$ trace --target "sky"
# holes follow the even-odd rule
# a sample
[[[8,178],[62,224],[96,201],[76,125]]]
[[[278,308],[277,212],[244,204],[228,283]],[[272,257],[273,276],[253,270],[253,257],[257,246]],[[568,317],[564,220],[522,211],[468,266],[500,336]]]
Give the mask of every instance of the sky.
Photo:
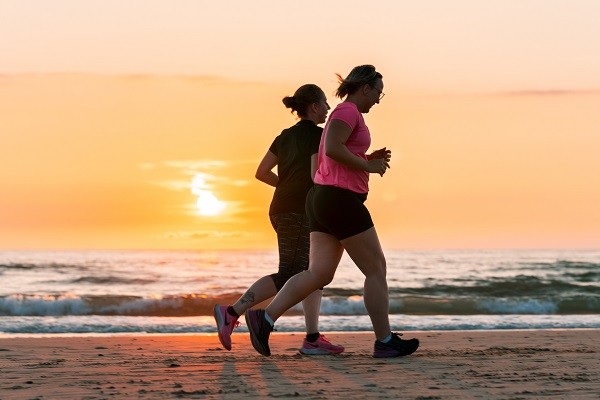
[[[371,176],[368,204],[384,249],[600,248],[600,23],[600,2],[594,0],[450,1],[303,1],[216,2],[181,0],[80,1],[0,0],[0,249],[275,249],[276,238],[267,216],[273,189],[254,178],[256,167],[277,134],[297,121],[280,101],[305,82],[321,85],[333,107],[337,104],[335,72],[345,76],[355,65],[372,64],[383,74],[385,98],[364,117],[372,133],[372,149],[386,147],[392,150],[392,167],[383,177]]]

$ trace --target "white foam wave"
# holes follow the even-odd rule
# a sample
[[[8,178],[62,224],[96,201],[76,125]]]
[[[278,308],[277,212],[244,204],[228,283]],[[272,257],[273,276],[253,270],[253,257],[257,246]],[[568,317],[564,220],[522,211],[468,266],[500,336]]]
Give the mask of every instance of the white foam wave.
[[[555,314],[558,310],[558,305],[554,302],[549,300],[529,299],[489,299],[480,301],[478,305],[479,309],[495,314]]]
[[[0,315],[82,315],[90,313],[91,309],[83,299],[74,294],[48,295],[29,295],[16,294],[0,298]]]
[[[340,316],[349,315],[368,315],[363,296],[353,295],[355,296],[343,297],[323,297],[322,299],[320,311],[321,315],[336,315]],[[390,299],[390,310],[398,310],[402,309],[404,305],[404,301],[400,299]],[[294,308],[294,311],[298,312],[302,312],[302,308],[301,304],[297,304]]]

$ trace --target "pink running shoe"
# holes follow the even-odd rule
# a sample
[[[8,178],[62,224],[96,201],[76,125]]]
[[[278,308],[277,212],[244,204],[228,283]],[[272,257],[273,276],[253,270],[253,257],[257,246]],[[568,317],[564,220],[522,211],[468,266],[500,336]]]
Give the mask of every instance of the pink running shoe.
[[[344,352],[344,347],[340,345],[335,345],[329,342],[329,341],[325,336],[321,334],[319,338],[313,343],[309,342],[305,338],[303,342],[303,346],[299,350],[301,354],[308,355],[319,355],[338,354]]]
[[[231,335],[235,327],[239,326],[238,318],[231,315],[227,313],[227,306],[221,305],[216,304],[214,308],[214,316],[217,326],[218,336],[221,343],[226,350],[231,350]]]

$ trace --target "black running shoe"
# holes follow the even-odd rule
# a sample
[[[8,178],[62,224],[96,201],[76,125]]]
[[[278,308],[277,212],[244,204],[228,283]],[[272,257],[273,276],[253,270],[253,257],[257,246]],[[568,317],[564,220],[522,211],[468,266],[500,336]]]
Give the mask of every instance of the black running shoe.
[[[253,346],[256,351],[265,356],[270,356],[270,350],[268,342],[270,334],[273,328],[267,321],[265,318],[265,310],[247,310],[245,313],[245,318],[248,329],[250,333],[250,338]]]
[[[389,342],[385,343],[378,340],[375,340],[373,357],[378,358],[396,357],[409,355],[416,351],[419,346],[419,341],[415,338],[407,340],[400,339],[400,334],[396,333],[392,333],[392,338]]]

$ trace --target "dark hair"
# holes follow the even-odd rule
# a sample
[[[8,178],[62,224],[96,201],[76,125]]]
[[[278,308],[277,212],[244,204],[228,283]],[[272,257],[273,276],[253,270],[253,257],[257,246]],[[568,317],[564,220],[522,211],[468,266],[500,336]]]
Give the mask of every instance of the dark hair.
[[[299,117],[303,118],[308,116],[308,109],[311,104],[318,102],[325,98],[325,95],[321,88],[314,84],[305,84],[297,89],[293,96],[287,96],[282,99],[282,101],[286,108],[289,108],[297,113]]]
[[[375,67],[372,65],[361,65],[354,68],[344,80],[341,75],[337,74],[336,75],[340,84],[336,92],[336,97],[343,98],[347,95],[355,93],[359,89],[366,84],[373,86],[378,79],[382,79],[382,74],[376,71]]]

